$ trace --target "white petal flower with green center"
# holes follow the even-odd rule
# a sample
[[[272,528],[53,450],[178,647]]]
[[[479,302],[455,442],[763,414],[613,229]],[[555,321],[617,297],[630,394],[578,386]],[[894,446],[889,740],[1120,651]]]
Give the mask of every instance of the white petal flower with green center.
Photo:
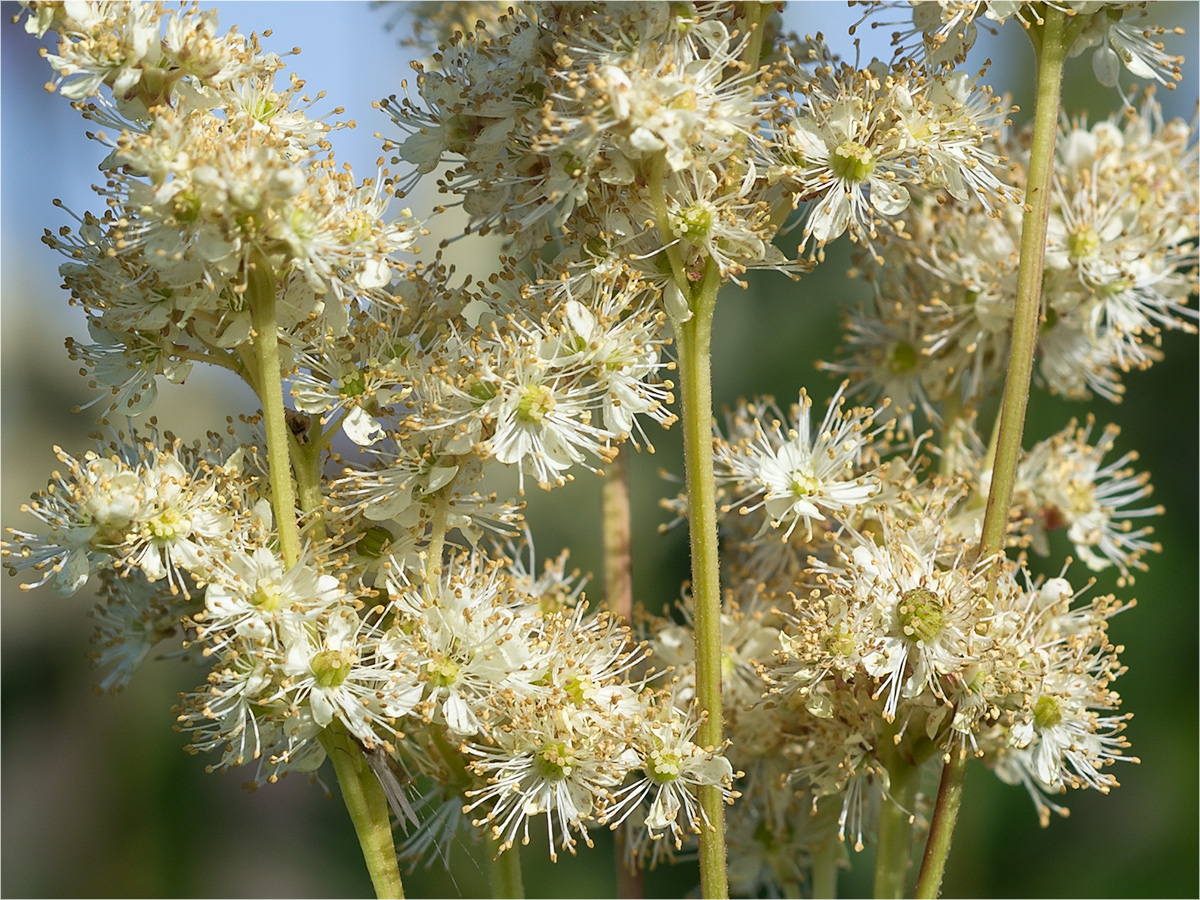
[[[557,861],[556,844],[573,853],[576,842],[571,833],[578,830],[587,846],[593,846],[585,823],[606,797],[610,789],[621,782],[628,767],[609,736],[593,729],[575,730],[556,711],[535,703],[513,710],[513,724],[494,732],[495,747],[466,746],[469,753],[477,757],[470,768],[487,779],[487,787],[467,792],[471,812],[492,800],[492,806],[485,816],[473,822],[478,826],[487,824],[502,853],[510,849],[518,838],[528,844],[530,820],[544,813],[547,817],[548,848],[551,861]]]
[[[729,486],[734,497],[730,507],[745,515],[761,508],[767,516],[758,534],[773,528],[781,530],[785,541],[802,522],[810,540],[814,521],[823,522],[830,516],[841,519],[860,509],[881,490],[878,469],[864,466],[873,434],[874,411],[868,408],[844,409],[843,385],[832,399],[825,418],[814,433],[810,422],[811,400],[803,390],[786,428],[773,404],[764,405],[753,420],[754,436],[730,444],[718,438],[715,451],[717,481]]]
[[[517,598],[509,580],[501,571],[485,566],[481,557],[472,555],[448,564],[441,578],[434,585],[426,581],[416,585],[406,584],[398,572],[388,580],[388,588],[402,621],[389,635],[388,652],[398,654],[410,646],[422,657],[418,675],[422,690],[421,710],[426,720],[442,723],[456,736],[465,737],[477,734],[492,694],[519,685],[519,677],[532,650],[512,604]]]
[[[326,728],[336,718],[357,738],[370,746],[397,733],[396,720],[408,714],[419,701],[422,690],[415,674],[382,649],[383,632],[344,606],[326,618],[311,622],[284,619],[282,623],[282,638],[286,653],[280,669],[287,676],[276,698],[309,707],[317,724]]]
[[[1082,428],[1071,422],[1067,428],[1034,446],[1018,466],[1018,483],[1035,517],[1033,532],[1036,550],[1045,552],[1045,531],[1064,526],[1081,561],[1094,572],[1116,565],[1122,583],[1134,580],[1130,570],[1147,568],[1140,558],[1147,552],[1161,549],[1150,537],[1153,527],[1132,528],[1132,520],[1162,514],[1162,506],[1133,506],[1153,492],[1148,473],[1135,473],[1128,465],[1138,457],[1131,451],[1102,466],[1103,459],[1112,449],[1120,429],[1107,425],[1094,445],[1090,441],[1094,422],[1090,421]]]
[[[320,573],[306,558],[289,568],[285,567],[281,558],[269,548],[260,548],[232,553],[213,574],[205,593],[205,610],[200,637],[230,633],[259,640],[269,640],[278,638],[278,627],[284,619],[307,621],[336,606],[344,598],[338,579],[332,575]]]
[[[668,704],[651,708],[638,729],[633,749],[640,771],[634,781],[615,793],[613,805],[606,810],[601,819],[616,828],[649,798],[649,806],[644,810],[643,823],[653,840],[668,831],[678,850],[686,837],[711,825],[697,799],[696,792],[700,786],[715,786],[721,789],[722,797],[731,801],[737,795],[732,789],[734,772],[729,760],[719,753],[705,750],[691,742],[699,725],[694,715],[684,713]]]

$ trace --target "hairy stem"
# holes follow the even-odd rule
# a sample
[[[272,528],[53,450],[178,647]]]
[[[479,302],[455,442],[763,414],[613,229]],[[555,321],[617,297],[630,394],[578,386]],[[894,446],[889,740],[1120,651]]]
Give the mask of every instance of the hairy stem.
[[[721,602],[720,588],[716,498],[712,450],[711,340],[713,315],[720,278],[716,263],[709,261],[703,278],[691,301],[692,319],[675,325],[678,343],[692,572],[696,667],[696,694],[703,717],[696,740],[700,746],[720,749],[723,744]],[[708,898],[728,896],[725,853],[724,802],[719,785],[700,787],[700,804],[707,823],[699,835],[702,896]]]
[[[1045,5],[1043,22],[1028,29],[1037,55],[1037,81],[1034,122],[1025,201],[1010,358],[996,433],[996,448],[979,552],[981,559],[1003,553],[1017,463],[1019,459],[1041,311],[1041,293],[1063,70],[1069,46],[1065,13]],[[918,883],[916,897],[938,896],[961,800],[966,769],[965,749],[953,750],[944,767]],[[1000,573],[1000,560],[992,569],[989,591],[993,591]]]
[[[914,896],[918,898],[935,898],[940,894],[941,883],[961,800],[967,759],[966,748],[960,748],[951,754],[943,769],[929,835]]]
[[[1037,94],[1021,242],[1010,356],[999,418],[998,438],[980,550],[981,558],[1003,550],[1015,475],[1020,452],[1040,316],[1042,282],[1063,69],[1067,48],[1064,41],[1065,14],[1046,6],[1043,26],[1030,29],[1037,53]]]
[[[353,822],[377,898],[401,898],[405,897],[392,834],[389,805],[383,789],[358,743],[337,721],[321,733],[320,739],[334,767],[344,802]]]
[[[285,418],[276,308],[276,281],[269,263],[261,253],[255,252],[247,267],[247,282],[246,297],[251,315],[258,396],[263,408],[273,509],[280,542],[280,552],[285,565],[290,568],[300,558],[301,540],[296,514],[296,499],[293,485],[289,449],[290,434]]]
[[[875,898],[900,898],[905,896],[905,888],[910,861],[912,821],[919,781],[919,768],[893,756],[888,765],[890,783],[889,796],[880,804],[874,891]]]
[[[448,512],[453,481],[433,494],[433,505],[430,540],[426,552],[426,580],[432,584],[441,576],[443,565],[443,554],[448,527]]]
[[[519,850],[519,845],[515,845],[502,852],[493,852],[489,870],[491,893],[493,898],[525,898]],[[498,851],[498,843],[494,838],[491,842],[493,851]]]
[[[314,430],[310,426],[309,432],[304,439],[289,434],[291,451],[297,483],[301,512],[307,520],[306,529],[313,540],[322,540],[326,535],[322,486],[321,458],[324,447],[324,442],[319,435],[310,433]]]

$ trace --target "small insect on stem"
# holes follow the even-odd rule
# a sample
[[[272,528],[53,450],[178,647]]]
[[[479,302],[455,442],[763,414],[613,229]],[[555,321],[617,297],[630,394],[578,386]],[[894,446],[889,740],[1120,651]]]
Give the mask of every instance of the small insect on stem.
[[[311,425],[311,421],[309,417],[293,410],[289,409],[285,409],[285,421],[290,432],[300,444],[305,444],[309,441],[308,434]]]
[[[405,787],[413,781],[404,766],[382,747],[378,745],[372,748],[363,747],[363,752],[370,767],[382,786],[393,813],[407,835],[410,826],[419,826],[420,822],[413,807],[407,797]]]

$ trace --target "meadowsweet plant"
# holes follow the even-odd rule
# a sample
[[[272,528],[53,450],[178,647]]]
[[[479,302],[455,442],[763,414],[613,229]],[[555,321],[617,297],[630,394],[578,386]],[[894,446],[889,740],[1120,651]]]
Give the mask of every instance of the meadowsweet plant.
[[[189,750],[259,786],[331,764],[379,896],[403,897],[401,866],[447,861],[459,842],[483,842],[495,897],[523,895],[518,845],[542,841],[549,859],[590,847],[598,830],[616,830],[621,893],[638,897],[644,867],[698,858],[701,895],[835,896],[838,872],[873,844],[877,897],[937,896],[971,758],[1028,793],[1044,826],[1069,787],[1110,791],[1129,752],[1115,679],[1124,671],[1109,621],[1133,601],[1094,593],[1090,573],[1113,568],[1124,589],[1153,553],[1151,486],[1116,429],[1081,416],[1041,443],[1021,440],[1030,390],[1117,402],[1125,373],[1157,362],[1164,330],[1194,332],[1199,198],[1195,122],[1167,121],[1146,85],[1126,86],[1122,113],[1099,123],[1059,109],[1063,66],[1086,51],[1103,85],[1138,79],[1174,88],[1181,69],[1138,3],[866,3],[862,24],[895,28],[893,59],[843,59],[823,37],[784,35],[775,3],[567,3],[415,5],[428,60],[384,86],[376,120],[390,166],[360,180],[333,157],[339,115],[259,43],[192,5],[27,2],[20,21],[31,35],[57,34],[49,88],[70,100],[103,148],[101,207],[44,236],[63,257],[62,284],[87,317],[88,337],[66,346],[92,380],[104,433],[92,447],[55,450],[62,465],[2,546],[5,567],[60,596],[95,587],[101,687],[118,691],[164,645],[204,672],[172,712]],[[872,299],[846,314],[843,342],[821,362],[842,384],[824,409],[797,383],[792,403],[753,397],[714,417],[710,348],[716,299],[763,269],[796,294],[836,239],[849,240]],[[683,429],[685,489],[665,503],[690,535],[692,575],[672,616],[653,615],[666,598],[631,598],[626,459],[669,426]],[[522,496],[595,475],[604,478],[605,580],[589,585],[562,557],[540,561]],[[162,384],[183,382],[197,363],[226,368],[259,398],[198,441],[163,432],[150,414]],[[965,66],[978,29],[1023,28],[1036,51],[1036,102],[1029,128],[1012,128],[1012,103]],[[466,214],[465,242],[500,235],[501,257],[481,272],[458,272],[421,244],[435,215],[455,205]],[[427,180],[443,195],[438,209],[403,209],[403,198]],[[1073,551],[1055,560],[1049,534],[1060,529]],[[516,495],[497,488],[500,469],[515,471]]]

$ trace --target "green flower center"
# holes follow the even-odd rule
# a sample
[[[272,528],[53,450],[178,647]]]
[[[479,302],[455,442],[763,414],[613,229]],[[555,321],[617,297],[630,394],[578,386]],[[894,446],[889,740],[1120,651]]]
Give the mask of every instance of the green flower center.
[[[801,499],[818,492],[820,487],[820,481],[808,467],[793,471],[790,491],[795,497]]]
[[[1089,226],[1083,225],[1071,233],[1068,239],[1068,252],[1070,257],[1074,259],[1081,259],[1095,255],[1101,244],[1101,240],[1096,231]]]
[[[199,195],[192,191],[185,190],[178,193],[172,198],[172,205],[175,218],[181,223],[190,223],[196,221],[199,217],[201,209],[201,203]]]
[[[339,391],[342,396],[351,397],[362,395],[365,391],[365,379],[361,372],[354,370],[343,375],[339,380]]]
[[[864,145],[855,141],[845,141],[834,150],[829,158],[829,164],[835,175],[847,181],[858,182],[865,180],[874,168],[874,157],[870,150]]]
[[[716,211],[714,206],[707,202],[699,202],[682,210],[676,221],[676,231],[683,237],[693,243],[702,242],[711,235],[716,218]]]
[[[572,704],[578,707],[583,705],[585,698],[585,693],[592,685],[592,680],[586,677],[580,678],[575,676],[571,676],[566,679],[564,687],[566,693]]]
[[[171,509],[167,509],[151,519],[147,525],[149,532],[154,539],[161,541],[172,541],[182,534],[186,533],[188,524],[178,511]]]
[[[357,658],[355,653],[347,648],[342,650],[327,650],[319,652],[313,656],[310,667],[318,685],[324,688],[336,687],[341,685],[348,677]]]
[[[518,420],[526,424],[541,424],[546,415],[550,413],[555,407],[555,400],[552,390],[546,385],[528,385],[522,389],[518,402],[516,414]]]
[[[909,638],[919,642],[928,642],[940,635],[944,627],[945,619],[942,601],[931,591],[924,588],[916,588],[907,591],[902,595],[898,609],[902,632]]]
[[[272,96],[264,94],[258,97],[251,103],[247,106],[246,111],[252,118],[261,123],[267,123],[277,112],[279,108]]]
[[[575,761],[564,742],[551,742],[543,746],[535,755],[535,767],[537,772],[542,778],[552,781],[560,781],[569,776],[575,765]]]
[[[855,645],[854,638],[844,624],[838,623],[826,637],[824,643],[826,651],[832,655],[845,657],[849,657],[854,653]]]
[[[1063,716],[1059,701],[1051,695],[1043,694],[1036,702],[1034,706],[1034,721],[1037,728],[1043,730],[1056,726],[1061,722]]]
[[[916,368],[918,357],[917,351],[911,344],[901,341],[894,345],[887,360],[887,368],[890,373],[897,375],[907,374]]]
[[[261,578],[256,581],[254,590],[249,597],[249,601],[252,605],[265,611],[272,612],[278,610],[282,604],[283,593],[280,587],[272,578]]]
[[[680,776],[681,758],[679,754],[656,749],[649,756],[646,772],[650,779],[657,784],[662,784],[672,782]]]
[[[461,670],[460,666],[452,660],[441,658],[428,663],[426,668],[432,684],[439,688],[449,687],[457,683]]]

